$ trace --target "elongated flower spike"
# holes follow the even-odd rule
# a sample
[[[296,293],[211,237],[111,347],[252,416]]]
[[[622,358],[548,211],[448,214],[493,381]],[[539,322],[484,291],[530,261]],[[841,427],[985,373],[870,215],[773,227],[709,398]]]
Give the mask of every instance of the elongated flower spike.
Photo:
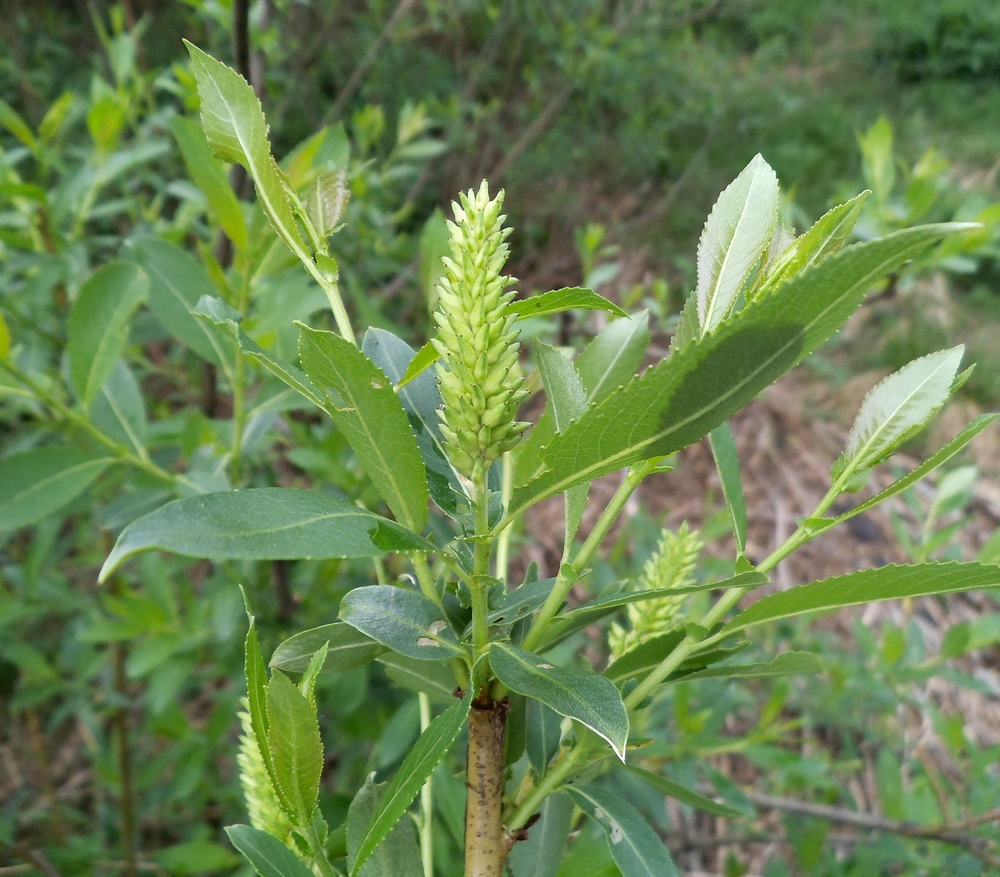
[[[528,424],[515,421],[518,407],[527,394],[518,360],[518,332],[514,327],[516,317],[505,310],[515,293],[507,288],[516,280],[501,273],[510,250],[505,241],[512,230],[503,228],[503,190],[491,201],[485,180],[477,192],[470,190],[460,196],[460,204],[453,204],[455,223],[448,222],[451,255],[443,259],[445,271],[437,286],[439,303],[434,315],[439,334],[432,342],[440,355],[438,370],[443,406],[440,412],[441,429],[450,459],[456,471],[480,485],[491,463],[516,443]]]

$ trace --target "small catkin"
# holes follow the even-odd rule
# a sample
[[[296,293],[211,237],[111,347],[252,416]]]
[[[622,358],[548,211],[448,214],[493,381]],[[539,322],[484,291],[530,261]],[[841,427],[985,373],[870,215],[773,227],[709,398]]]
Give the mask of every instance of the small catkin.
[[[528,425],[515,420],[519,405],[527,395],[518,359],[519,346],[514,314],[506,310],[515,293],[508,288],[516,280],[501,273],[510,250],[505,241],[511,230],[503,228],[503,190],[491,201],[485,180],[478,191],[467,191],[454,206],[455,223],[448,222],[450,255],[442,260],[446,271],[438,283],[438,308],[433,315],[439,330],[432,342],[440,356],[438,371],[443,406],[440,412],[441,428],[450,460],[458,472],[478,484],[492,462],[514,445]]]
[[[703,546],[697,531],[690,531],[685,521],[676,533],[667,529],[663,529],[656,551],[646,562],[636,590],[649,590],[687,587],[694,584],[693,574],[698,556]],[[609,646],[614,660],[646,639],[676,629],[682,620],[681,611],[687,595],[679,594],[627,605],[627,614],[630,626],[626,628],[614,623],[609,633]]]
[[[241,723],[242,731],[237,761],[240,773],[240,781],[252,827],[266,832],[291,846],[291,824],[280,805],[251,726],[248,702],[243,698],[243,709],[238,714]]]

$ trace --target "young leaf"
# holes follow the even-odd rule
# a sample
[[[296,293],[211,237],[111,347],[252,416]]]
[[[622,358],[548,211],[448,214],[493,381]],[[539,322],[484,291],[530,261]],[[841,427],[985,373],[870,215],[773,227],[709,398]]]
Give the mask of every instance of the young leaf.
[[[428,491],[425,467],[407,416],[387,376],[351,342],[332,332],[318,331],[298,323],[300,330],[300,361],[311,381],[329,400],[326,407],[350,444],[379,493],[399,520],[413,531],[420,531],[426,522],[428,513]]]
[[[747,531],[746,507],[741,483],[739,461],[734,439],[729,424],[724,422],[709,433],[709,441],[720,478],[724,497],[729,510],[738,552],[741,556],[745,552]]]
[[[326,644],[327,649],[323,668],[324,672],[339,672],[367,664],[386,651],[385,647],[343,622],[336,622],[299,633],[281,643],[273,653],[269,663],[270,667],[289,672],[303,672],[316,652]]]
[[[509,689],[530,698],[534,698],[561,715],[577,720],[607,741],[620,759],[624,762],[629,726],[628,715],[617,688],[608,680],[592,672],[554,666],[533,654],[506,644],[494,642],[489,646],[490,665],[499,680]]]
[[[737,818],[743,815],[742,811],[717,802],[668,779],[633,765],[628,765],[625,769],[669,797],[708,813],[725,818]]]
[[[871,467],[885,458],[908,437],[924,426],[946,401],[965,348],[960,346],[918,358],[878,383],[866,396],[850,433],[844,453],[835,466],[837,474]]]
[[[259,364],[321,409],[326,407],[327,401],[312,385],[306,375],[293,366],[279,362],[244,333],[241,327],[242,315],[219,298],[211,296],[203,296],[192,310],[192,314],[223,328],[233,335],[241,353]]]
[[[930,246],[946,234],[966,228],[960,223],[911,228],[842,250],[743,309],[737,319],[727,321],[715,331],[692,342],[587,412],[565,432],[557,435],[541,453],[548,470],[514,491],[508,518],[534,502],[635,462],[674,453],[709,432],[822,343],[856,310],[872,282]]]
[[[273,781],[282,798],[291,804],[297,822],[301,825],[309,824],[317,800],[323,764],[323,750],[316,711],[309,701],[287,677],[279,671],[274,671],[266,688],[267,730],[268,747],[273,768]]]
[[[438,361],[440,354],[435,346],[429,341],[422,346],[413,357],[402,377],[397,381],[396,388],[399,391],[424,373],[427,369]]]
[[[319,251],[326,252],[326,239],[336,228],[346,206],[350,195],[346,171],[342,170],[320,172],[309,192],[305,205],[309,218],[318,237]]]
[[[248,243],[248,233],[242,207],[233,190],[223,166],[213,154],[203,130],[195,121],[176,115],[171,120],[171,129],[181,151],[188,174],[205,197],[209,210],[229,238],[239,250],[245,251]]]
[[[808,612],[865,604],[874,601],[959,592],[1000,586],[1000,567],[977,563],[932,562],[903,566],[892,565],[876,569],[865,570],[810,583],[764,597],[724,626],[721,633],[737,631],[755,624],[794,616]]]
[[[703,333],[711,332],[728,314],[751,273],[758,264],[774,232],[778,214],[778,182],[774,172],[759,153],[720,196],[708,217],[698,246],[697,293],[699,323]]]
[[[239,163],[249,172],[254,181],[260,204],[271,224],[289,247],[308,268],[314,265],[301,237],[290,202],[285,180],[271,153],[268,138],[268,128],[259,101],[250,85],[237,73],[185,40],[190,55],[201,101],[202,125],[213,152],[223,161]]]
[[[231,825],[225,829],[233,845],[250,863],[260,877],[314,877],[313,872],[296,855],[292,850],[281,841],[266,832],[247,825]]]
[[[457,474],[448,459],[440,429],[438,410],[442,404],[437,382],[433,373],[423,373],[407,383],[404,377],[415,358],[412,348],[392,333],[371,327],[364,336],[362,352],[375,363],[397,387],[398,396],[409,418],[426,469],[429,493],[440,509],[455,517],[465,495]]]
[[[386,647],[403,655],[422,660],[443,660],[464,655],[464,651],[457,643],[452,631],[436,606],[424,596],[408,589],[389,585],[377,585],[356,588],[346,594],[340,605],[340,619]]]
[[[465,725],[471,706],[471,688],[462,701],[446,710],[429,724],[403,761],[382,796],[362,831],[358,833],[356,843],[351,844],[355,851],[351,858],[350,873],[354,877],[404,814],[447,751]],[[399,871],[391,871],[386,874],[396,875]]]
[[[408,820],[395,825],[375,851],[355,870],[359,845],[379,806],[384,802],[387,784],[374,784],[372,773],[355,796],[348,810],[346,841],[346,856],[350,873],[365,877],[422,877],[420,850],[416,844],[412,823]]]
[[[129,322],[134,311],[147,298],[148,282],[142,271],[135,265],[124,262],[111,262],[93,274],[81,289],[69,316],[67,350],[70,377],[77,394],[85,409],[89,408],[114,368],[127,340]]]
[[[519,319],[552,314],[574,309],[604,310],[618,317],[627,317],[626,312],[617,305],[590,289],[578,287],[568,287],[539,294],[526,299],[514,299],[507,307],[508,313],[516,313]]]
[[[50,446],[15,453],[0,459],[0,485],[4,486],[0,494],[0,531],[16,529],[36,522],[59,509],[80,495],[115,460],[111,457],[94,454],[74,447]]]
[[[101,572],[100,582],[130,556],[154,548],[187,556],[215,559],[281,559],[377,557],[389,552],[430,551],[433,547],[416,534],[383,517],[318,492],[286,488],[263,488],[207,494],[176,500],[133,522],[121,533]]]
[[[528,830],[528,838],[515,844],[509,855],[513,874],[517,877],[557,877],[571,826],[573,804],[567,796],[556,792],[544,800],[540,809],[540,820]]]
[[[202,358],[219,367],[228,368],[234,359],[233,345],[190,313],[201,297],[218,295],[218,291],[203,265],[174,244],[156,237],[146,236],[133,243],[134,256],[149,278],[149,308],[164,328]]]
[[[628,803],[603,788],[585,785],[579,786],[566,786],[564,790],[581,810],[604,830],[612,856],[623,877],[678,877],[678,872],[663,843],[644,818]]]

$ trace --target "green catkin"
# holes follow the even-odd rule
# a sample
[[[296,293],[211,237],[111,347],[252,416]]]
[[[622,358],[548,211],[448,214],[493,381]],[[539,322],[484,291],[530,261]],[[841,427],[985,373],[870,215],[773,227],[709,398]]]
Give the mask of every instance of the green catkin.
[[[291,846],[290,834],[292,826],[279,803],[252,729],[248,702],[243,698],[243,709],[238,714],[243,732],[241,736],[237,761],[245,801],[252,826],[273,836]]]
[[[511,230],[503,228],[503,190],[491,201],[485,180],[478,191],[467,191],[454,206],[455,223],[448,223],[451,255],[442,259],[446,271],[437,286],[439,306],[433,315],[439,330],[432,342],[441,357],[437,368],[443,404],[440,414],[441,429],[450,459],[457,471],[475,484],[480,484],[491,463],[513,447],[528,424],[515,421],[517,410],[527,393],[518,360],[518,332],[514,327],[516,317],[506,310],[515,293],[508,288],[516,280],[501,273],[510,249],[505,242]]]
[[[648,590],[686,587],[694,584],[693,574],[698,556],[703,546],[697,531],[690,531],[685,521],[676,533],[664,528],[655,553],[646,561],[636,590]],[[678,628],[682,619],[681,611],[687,595],[680,594],[628,605],[627,610],[629,629],[616,624],[612,625],[608,638],[612,659],[616,659],[646,639]]]

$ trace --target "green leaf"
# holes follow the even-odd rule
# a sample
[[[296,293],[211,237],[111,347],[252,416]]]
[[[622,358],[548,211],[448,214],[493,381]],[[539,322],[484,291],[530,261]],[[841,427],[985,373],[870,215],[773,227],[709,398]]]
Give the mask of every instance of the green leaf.
[[[729,510],[738,552],[741,556],[745,552],[747,533],[747,522],[745,501],[741,483],[739,459],[734,439],[729,424],[724,422],[709,433],[709,439],[727,506]]]
[[[865,604],[874,601],[959,592],[1000,586],[1000,567],[976,563],[933,562],[900,566],[893,565],[861,571],[814,582],[767,596],[744,611],[723,627],[723,633],[740,630],[755,624],[794,616],[808,612]]]
[[[365,335],[361,349],[385,374],[397,388],[399,399],[407,414],[425,466],[430,496],[441,509],[454,517],[465,503],[465,494],[457,474],[448,459],[440,429],[438,410],[442,404],[437,382],[433,373],[421,374],[408,382],[404,378],[415,359],[413,349],[401,339],[386,330],[370,328]]]
[[[766,276],[758,294],[766,294],[767,290],[787,278],[795,275],[841,249],[847,241],[860,215],[865,202],[871,193],[866,190],[845,203],[833,208],[817,221],[809,230],[794,241],[771,265],[765,266]]]
[[[580,722],[607,741],[620,759],[624,762],[629,726],[628,714],[617,689],[610,681],[592,672],[554,666],[533,654],[506,644],[493,642],[490,646],[489,654],[491,668],[499,680],[508,688],[527,697],[536,699],[559,714]]]
[[[225,829],[233,845],[250,863],[261,877],[314,877],[313,872],[281,841],[265,832],[247,825],[231,825]]]
[[[356,454],[379,493],[399,520],[414,531],[420,531],[426,522],[428,513],[428,491],[425,467],[406,413],[387,376],[349,341],[334,333],[316,330],[298,323],[300,330],[300,361],[311,381],[329,400],[326,407]]]
[[[228,368],[234,359],[232,344],[221,338],[190,312],[203,296],[215,296],[218,292],[203,265],[174,244],[156,237],[148,236],[141,238],[132,245],[135,257],[149,278],[149,308],[164,328],[202,358],[217,366]]]
[[[865,397],[851,431],[844,453],[835,466],[838,479],[845,470],[853,471],[873,466],[885,458],[908,437],[923,427],[944,404],[947,399],[965,348],[960,346],[918,358],[878,383]]]
[[[422,374],[440,358],[440,354],[432,342],[427,341],[416,353],[411,360],[404,374],[397,382],[396,387],[399,391]]]
[[[279,671],[274,671],[266,690],[266,703],[268,723],[268,746],[273,767],[273,780],[283,799],[290,802],[298,824],[305,825],[311,822],[318,795],[323,763],[323,749],[316,711],[309,701],[287,677]]]
[[[548,765],[560,747],[562,718],[557,713],[534,698],[528,698],[526,704],[526,739],[525,744],[530,762],[539,778],[545,774]]]
[[[642,460],[665,456],[681,449],[715,428],[829,337],[857,308],[873,281],[903,264],[946,234],[965,228],[960,223],[912,228],[845,249],[744,307],[737,319],[727,321],[715,331],[692,342],[587,412],[565,432],[557,435],[541,453],[548,470],[515,490],[508,515],[516,514],[534,502],[575,485]]]
[[[298,633],[281,643],[271,656],[269,666],[288,672],[303,672],[316,652],[326,645],[327,650],[323,668],[324,672],[339,672],[367,664],[385,652],[385,647],[343,622],[337,622]]]
[[[464,656],[465,652],[457,643],[453,633],[437,607],[423,595],[405,588],[388,585],[377,585],[356,588],[346,594],[340,605],[340,619],[388,648],[407,656],[422,660],[443,660],[458,656]]]
[[[875,496],[865,501],[834,519],[821,519],[827,527],[837,523],[841,523],[876,506],[885,500],[905,490],[945,463],[961,450],[984,429],[1000,418],[1000,413],[989,413],[978,416],[947,444],[905,476],[897,481]]]
[[[552,314],[574,309],[603,310],[620,317],[627,317],[626,312],[617,305],[590,289],[578,287],[567,287],[532,296],[526,299],[516,299],[510,302],[507,308],[508,313],[516,313],[519,319]]]
[[[778,182],[773,170],[758,153],[720,196],[706,222],[698,247],[697,287],[698,315],[702,333],[711,332],[730,312],[751,273],[759,263],[771,239],[777,222],[779,202]]]
[[[320,252],[326,252],[326,239],[335,229],[346,207],[350,195],[346,171],[341,169],[321,172],[307,195],[305,205],[310,221],[319,238]]]
[[[241,353],[256,362],[305,397],[319,408],[325,408],[327,402],[314,387],[304,373],[290,365],[279,362],[244,333],[241,327],[242,315],[219,298],[204,295],[192,310],[193,314],[225,329],[234,337]]]
[[[18,140],[32,151],[36,150],[38,145],[35,135],[31,128],[17,112],[5,101],[0,100],[0,124],[5,128]]]
[[[0,313],[0,360],[6,360],[9,356],[11,345],[11,336],[5,320]]]
[[[349,853],[350,873],[354,877],[402,817],[438,764],[445,756],[467,721],[472,701],[471,687],[461,702],[447,709],[430,723],[405,758],[383,794],[362,832],[358,834],[357,843],[351,843],[351,832],[349,826],[349,845],[355,848],[353,856]],[[385,873],[392,876],[400,872],[396,870]],[[395,859],[397,868],[402,864]]]
[[[85,409],[89,407],[112,371],[125,346],[131,315],[147,297],[148,283],[142,271],[135,265],[124,262],[111,262],[93,274],[80,290],[69,317],[67,351],[70,379]]]
[[[288,186],[270,151],[268,128],[259,101],[250,85],[237,73],[185,40],[190,55],[201,101],[202,126],[215,155],[224,161],[240,163],[252,176],[261,206],[271,224],[289,247],[308,268],[315,265],[305,247],[289,199]]]
[[[673,781],[633,765],[627,765],[626,770],[638,777],[667,796],[707,813],[726,818],[737,818],[744,815],[741,811],[718,802],[691,790]]]
[[[176,500],[133,522],[121,533],[101,572],[101,582],[125,560],[142,551],[154,548],[187,556],[215,559],[315,559],[377,557],[389,552],[430,551],[434,548],[416,534],[383,517],[318,492],[286,488],[263,488],[207,494]]]
[[[678,877],[678,872],[663,843],[644,818],[630,804],[604,789],[594,786],[566,786],[564,790],[578,807],[604,830],[612,856],[623,877]]]
[[[357,874],[361,877],[423,877],[420,852],[415,840],[412,823],[408,820],[394,825],[379,847],[358,868],[358,851],[365,832],[379,808],[385,801],[388,784],[374,784],[372,773],[353,800],[348,810],[347,829],[347,860],[351,875]]]
[[[436,284],[446,271],[441,258],[450,255],[450,237],[447,222],[441,208],[435,208],[422,227],[419,239],[419,260],[418,275],[423,298],[429,310],[433,310],[437,302]],[[429,345],[436,352],[433,345]]]
[[[515,844],[510,854],[512,873],[517,877],[557,877],[571,827],[573,804],[568,797],[560,793],[555,793],[544,800],[540,809],[540,820],[528,830],[528,838]]]
[[[102,386],[90,410],[90,421],[110,438],[130,446],[137,453],[144,453],[144,448],[147,422],[145,406],[141,390],[131,370],[123,359],[119,359],[108,378]]]
[[[243,596],[249,623],[244,652],[244,668],[247,687],[247,695],[252,731],[269,777],[282,806],[287,811],[293,811],[291,801],[284,796],[283,787],[279,787],[275,779],[274,769],[268,734],[269,724],[266,699],[267,675],[260,649],[254,618],[250,611],[248,599],[245,590]]]
[[[790,675],[818,674],[823,672],[823,666],[817,657],[811,653],[790,651],[779,654],[769,662],[729,665],[721,665],[695,671],[673,681],[686,681],[708,678],[766,678]]]
[[[488,614],[487,619],[490,624],[510,624],[531,614],[542,606],[555,585],[556,578],[549,578],[544,580],[526,583],[514,590],[505,594],[499,606]]]
[[[36,522],[61,508],[82,493],[114,461],[112,457],[97,455],[73,447],[51,446],[15,453],[0,459],[0,482],[3,486],[0,496],[0,531],[16,529]]]
[[[205,197],[209,210],[229,238],[239,250],[245,251],[248,243],[248,233],[242,206],[231,186],[224,167],[214,155],[201,126],[192,120],[176,115],[171,120],[171,129],[180,148],[188,174]]]
[[[456,679],[450,667],[443,663],[434,663],[423,660],[411,658],[393,651],[387,651],[376,660],[383,666],[388,677],[401,687],[411,691],[424,693],[439,703],[450,704],[454,702],[456,687]]]
[[[644,640],[613,662],[603,674],[618,686],[628,679],[646,675],[660,665],[686,636],[686,630],[678,629]],[[667,682],[677,681],[695,671],[734,656],[749,646],[749,641],[743,640],[734,645],[710,649],[698,652],[685,659],[671,676],[667,677]]]

